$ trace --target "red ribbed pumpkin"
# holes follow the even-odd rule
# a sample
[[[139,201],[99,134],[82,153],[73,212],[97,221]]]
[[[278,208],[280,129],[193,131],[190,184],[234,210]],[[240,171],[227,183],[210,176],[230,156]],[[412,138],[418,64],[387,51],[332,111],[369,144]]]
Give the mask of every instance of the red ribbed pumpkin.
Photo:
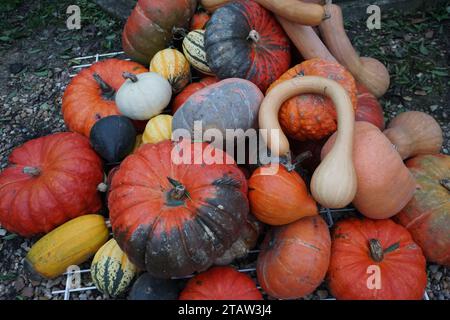
[[[77,132],[89,137],[92,126],[100,119],[108,116],[120,114],[115,102],[115,93],[121,86],[125,80],[122,75],[123,72],[129,72],[134,74],[138,74],[149,71],[139,64],[133,62],[115,59],[108,59],[94,64],[90,67],[83,70],[76,76],[72,80],[65,91],[62,101],[62,113],[67,127],[72,131]],[[139,121],[134,124],[139,126]]]
[[[237,240],[249,210],[247,196],[247,182],[242,172],[227,154],[206,144],[200,143],[192,143],[186,140],[176,144],[167,140],[157,144],[144,144],[136,152],[125,159],[114,176],[108,201],[112,226],[115,238],[132,262],[141,269],[146,269],[151,275],[161,278],[169,278],[175,276],[184,276],[207,269],[219,257]],[[176,155],[181,153],[185,161],[179,164]]]
[[[328,273],[329,285],[332,295],[338,299],[353,300],[401,300],[422,299],[427,282],[426,265],[425,259],[419,246],[413,241],[411,236],[405,228],[388,219],[382,220],[359,219],[351,218],[337,223],[333,232],[331,259]]]
[[[226,4],[214,12],[206,27],[205,38],[205,50],[209,66],[215,75],[222,79],[231,78],[241,78],[246,79],[254,83],[263,91],[284,72],[289,68],[291,58],[289,40],[281,27],[271,13],[254,1],[248,0],[242,0]]]
[[[264,239],[257,262],[257,275],[260,285],[266,293],[273,297],[281,299],[297,299],[312,293],[324,280],[329,263],[331,241],[328,227],[324,220],[319,216],[306,217],[287,225],[271,229]]]
[[[319,140],[335,132],[337,128],[337,117],[335,108],[333,103],[329,98],[315,94],[303,94],[290,99],[283,104],[279,113],[279,118],[280,124],[284,132],[290,137],[297,140]],[[271,85],[268,92],[279,83],[296,77],[307,76],[320,76],[337,81],[345,88],[351,99],[355,109],[357,105],[357,94],[356,83],[352,75],[342,66],[335,62],[319,59],[309,59],[290,69]]]
[[[239,272],[231,267],[213,267],[207,271],[197,275],[193,278],[189,280],[185,288],[180,295],[179,300],[262,300],[262,294],[257,288],[253,280],[247,275]]]
[[[189,84],[186,88],[176,96],[172,103],[172,113],[175,114],[175,113],[188,99],[191,95],[200,90],[212,84],[219,82],[219,79],[215,77],[204,77],[206,78],[202,78],[199,82]]]
[[[96,188],[103,178],[102,162],[97,154],[93,151],[87,138],[75,133],[58,133],[29,141],[14,150],[9,157],[10,166],[5,169],[0,175],[0,224],[9,231],[28,237],[48,232],[67,221],[79,216],[98,212],[101,207],[101,200]]]
[[[128,55],[134,60],[146,65],[150,63],[150,61],[156,53],[168,47],[173,38],[173,34],[181,28],[186,28],[189,24],[189,22],[196,9],[197,0],[139,0],[127,21],[122,36],[122,45],[125,52]]]
[[[407,161],[406,164],[410,171],[413,175],[418,186],[411,201],[402,210],[399,214],[395,216],[395,220],[408,229],[415,241],[422,249],[427,259],[432,262],[447,266],[450,266],[450,156],[441,154],[436,155],[426,155],[418,156]]]
[[[364,85],[357,83],[357,107],[355,113],[355,117],[356,121],[364,121],[369,122],[373,124],[383,131],[385,128],[385,122],[383,110],[377,98],[371,93],[368,90]]]

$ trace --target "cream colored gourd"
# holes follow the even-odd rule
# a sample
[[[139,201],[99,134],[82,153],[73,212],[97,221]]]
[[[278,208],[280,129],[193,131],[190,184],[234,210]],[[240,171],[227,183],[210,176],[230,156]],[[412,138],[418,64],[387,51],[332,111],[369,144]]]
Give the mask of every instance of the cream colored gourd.
[[[322,37],[328,48],[337,61],[347,68],[359,82],[366,86],[369,91],[377,97],[382,97],[389,88],[390,80],[389,72],[383,64],[376,59],[365,57],[360,58],[351,43],[345,31],[341,8],[336,4],[326,5],[326,10],[330,17],[322,22],[319,26]]]
[[[182,46],[184,54],[189,62],[194,68],[203,73],[210,75],[214,75],[207,63],[206,54],[204,46],[204,38],[205,30],[198,29],[200,30],[194,30],[188,33],[188,35],[184,38]]]
[[[318,4],[305,2],[298,0],[254,0],[258,3],[270,11],[290,21],[309,26],[316,26],[320,24],[323,19],[327,17],[327,15],[323,6]],[[234,0],[201,0],[201,3],[204,8],[211,12],[215,10],[221,6]]]
[[[297,95],[310,93],[319,94],[329,97],[334,103],[336,107],[338,124],[337,141],[330,153],[324,159],[314,173],[311,183],[311,191],[314,199],[324,207],[333,208],[341,208],[347,206],[353,199],[356,193],[357,183],[356,175],[352,157],[353,143],[353,136],[355,120],[354,112],[351,100],[344,88],[335,81],[321,77],[305,76],[284,81],[275,87],[268,93],[260,107],[259,116],[260,129],[268,129],[267,137],[263,137],[273,156],[282,156],[289,152],[289,143],[280,126],[278,119],[278,113],[283,102]],[[272,136],[272,132],[279,135]]]
[[[330,52],[323,43],[322,41],[312,27],[303,25],[296,23],[290,21],[277,15],[277,19],[286,33],[300,53],[305,60],[316,58],[337,62],[333,55]]]
[[[161,113],[169,104],[172,96],[172,88],[169,82],[159,74],[154,72],[149,72],[136,75],[129,73],[124,73],[123,77],[127,79],[117,92],[115,100],[121,114],[133,120],[147,120]]]
[[[442,130],[436,120],[431,116],[423,112],[415,111],[408,111],[397,115],[389,124],[384,133],[395,147],[399,153],[403,160],[417,155],[428,154],[436,154],[440,152],[443,144],[443,135]]]
[[[173,117],[169,115],[158,115],[150,120],[147,124],[144,132],[142,136],[142,140],[144,144],[151,143],[157,143],[166,140],[170,140],[172,135],[172,123]]]

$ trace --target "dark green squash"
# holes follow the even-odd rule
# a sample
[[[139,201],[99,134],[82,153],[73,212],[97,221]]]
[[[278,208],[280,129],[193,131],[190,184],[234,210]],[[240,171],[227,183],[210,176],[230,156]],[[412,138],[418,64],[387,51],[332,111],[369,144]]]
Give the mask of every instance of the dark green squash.
[[[105,160],[107,164],[116,164],[123,160],[126,156],[132,152],[136,139],[136,131],[131,120],[123,116],[110,116],[101,119],[95,123],[90,134],[90,141],[95,151]]]
[[[154,278],[148,273],[144,273],[137,279],[133,285],[128,298],[130,300],[177,300],[182,286],[180,280],[162,279]]]

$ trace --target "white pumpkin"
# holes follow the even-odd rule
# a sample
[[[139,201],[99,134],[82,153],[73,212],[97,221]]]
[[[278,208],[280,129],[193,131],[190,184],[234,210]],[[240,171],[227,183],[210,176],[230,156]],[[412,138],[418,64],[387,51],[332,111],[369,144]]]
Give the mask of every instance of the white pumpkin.
[[[135,75],[130,73],[124,73],[124,77],[127,79],[117,92],[115,99],[116,104],[121,114],[133,120],[147,120],[161,113],[170,103],[172,95],[172,88],[170,84],[167,80],[157,73],[150,72]]]

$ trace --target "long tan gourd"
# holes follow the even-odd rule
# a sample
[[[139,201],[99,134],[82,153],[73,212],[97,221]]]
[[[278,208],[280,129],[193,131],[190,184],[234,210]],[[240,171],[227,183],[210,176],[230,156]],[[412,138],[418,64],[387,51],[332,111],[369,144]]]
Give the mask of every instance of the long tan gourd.
[[[336,59],[349,70],[358,81],[366,86],[370,92],[377,97],[381,97],[388,90],[390,82],[390,77],[386,68],[382,63],[375,59],[366,57],[360,58],[351,43],[345,31],[344,26],[341,8],[336,5],[332,4],[326,6],[327,13],[329,14],[330,18],[323,21],[319,26],[320,31],[323,39],[328,48]]]
[[[330,52],[323,43],[312,27],[303,25],[296,23],[290,21],[284,18],[277,16],[279,22],[288,36],[291,40],[302,56],[306,60],[316,58],[337,62],[333,55]]]
[[[408,111],[400,114],[391,121],[384,133],[395,147],[399,153],[403,160],[417,155],[426,154],[435,154],[439,153],[443,143],[443,135],[442,130],[439,125],[433,117],[423,112],[415,111]]]
[[[280,126],[278,119],[278,113],[283,102],[297,95],[309,93],[320,94],[328,97],[334,102],[337,112],[338,126],[337,141],[332,150],[323,160],[314,173],[311,183],[311,191],[314,199],[323,206],[331,208],[342,208],[349,204],[355,196],[357,184],[356,175],[352,157],[353,143],[353,135],[355,120],[352,102],[344,88],[335,81],[321,77],[307,76],[285,81],[276,86],[268,93],[260,107],[259,116],[260,129],[268,129],[267,137],[263,137],[273,156],[286,155],[289,151],[289,143]],[[272,132],[279,135],[272,138]]]
[[[323,6],[315,3],[308,3],[297,0],[254,0],[264,7],[275,14],[280,16],[290,21],[310,26],[316,26],[320,24],[323,19],[327,17],[327,15]],[[209,11],[213,11],[225,4],[233,0],[202,0],[201,2],[203,7]]]

